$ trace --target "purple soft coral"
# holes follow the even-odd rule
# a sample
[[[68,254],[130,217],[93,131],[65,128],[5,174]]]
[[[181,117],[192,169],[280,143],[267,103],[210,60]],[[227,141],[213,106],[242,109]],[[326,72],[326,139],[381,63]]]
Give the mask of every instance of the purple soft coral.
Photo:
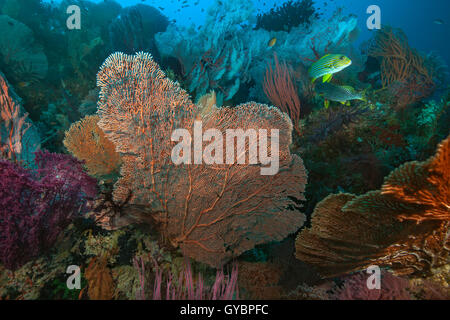
[[[95,196],[96,192],[96,181],[83,172],[81,163],[71,156],[54,154],[48,152],[38,151],[36,155],[37,172],[23,168],[18,165],[8,161],[0,160],[0,262],[8,269],[15,270],[51,247],[61,233],[70,223],[76,214],[86,209],[86,200]]]
[[[383,270],[382,272],[381,285],[381,289],[369,289],[367,283],[368,275],[362,272],[353,274],[344,278],[344,282],[341,288],[337,289],[331,299],[344,300],[409,300],[413,299],[409,290],[410,285],[407,279],[395,276],[388,272]]]

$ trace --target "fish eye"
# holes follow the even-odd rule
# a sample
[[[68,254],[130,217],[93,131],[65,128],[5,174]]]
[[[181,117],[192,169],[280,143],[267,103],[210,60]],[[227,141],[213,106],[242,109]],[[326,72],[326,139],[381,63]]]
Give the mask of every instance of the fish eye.
[[[345,58],[345,56],[340,56],[340,60],[344,60]]]

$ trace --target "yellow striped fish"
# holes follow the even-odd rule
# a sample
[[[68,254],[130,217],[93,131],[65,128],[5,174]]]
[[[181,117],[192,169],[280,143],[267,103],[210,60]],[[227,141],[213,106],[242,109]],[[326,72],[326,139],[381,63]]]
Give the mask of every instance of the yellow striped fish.
[[[308,72],[313,82],[318,78],[323,76],[323,82],[328,82],[332,79],[332,74],[336,73],[351,65],[352,61],[344,55],[340,54],[327,54],[311,65]]]
[[[329,101],[334,101],[342,103],[340,104],[350,105],[349,100],[358,100],[367,101],[364,96],[364,91],[358,93],[353,87],[349,86],[340,86],[330,83],[320,83],[315,86],[315,91],[325,99],[324,105],[327,109],[329,105]]]

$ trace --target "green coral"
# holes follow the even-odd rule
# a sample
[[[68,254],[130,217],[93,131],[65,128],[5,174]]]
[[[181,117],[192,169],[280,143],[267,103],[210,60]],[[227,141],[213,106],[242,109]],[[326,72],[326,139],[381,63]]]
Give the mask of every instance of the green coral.
[[[108,263],[113,264],[116,262],[119,245],[119,238],[125,234],[125,231],[123,230],[114,231],[106,235],[99,234],[94,236],[91,230],[87,230],[87,237],[84,243],[85,251],[84,249],[84,254],[90,256],[108,256]]]
[[[132,300],[136,299],[136,292],[140,289],[140,284],[137,269],[131,266],[120,266],[112,269],[112,274],[116,284],[115,296],[119,299],[125,299]]]

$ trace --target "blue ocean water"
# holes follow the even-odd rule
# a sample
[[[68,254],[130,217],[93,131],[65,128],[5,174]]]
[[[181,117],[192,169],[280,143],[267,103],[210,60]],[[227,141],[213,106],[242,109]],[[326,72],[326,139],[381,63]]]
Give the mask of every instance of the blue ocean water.
[[[371,5],[377,5],[381,8],[382,23],[393,27],[400,28],[405,32],[412,46],[424,52],[435,51],[450,65],[450,53],[448,41],[450,37],[450,1],[442,0],[366,0],[314,0],[315,7],[320,8],[324,18],[331,15],[337,7],[343,7],[344,12],[355,14],[358,18],[361,32],[358,43],[371,38],[372,32],[365,27],[367,18],[366,9]],[[116,0],[123,6],[130,6],[142,3],[160,8],[162,13],[170,19],[176,19],[178,25],[203,24],[207,12],[207,8],[214,3],[210,0]],[[253,0],[257,12],[265,12],[277,5],[279,6],[288,1],[274,0]],[[58,4],[58,0],[43,0],[47,2],[53,1]],[[435,20],[440,20],[444,24],[437,24]],[[91,0],[98,3],[105,0]]]

